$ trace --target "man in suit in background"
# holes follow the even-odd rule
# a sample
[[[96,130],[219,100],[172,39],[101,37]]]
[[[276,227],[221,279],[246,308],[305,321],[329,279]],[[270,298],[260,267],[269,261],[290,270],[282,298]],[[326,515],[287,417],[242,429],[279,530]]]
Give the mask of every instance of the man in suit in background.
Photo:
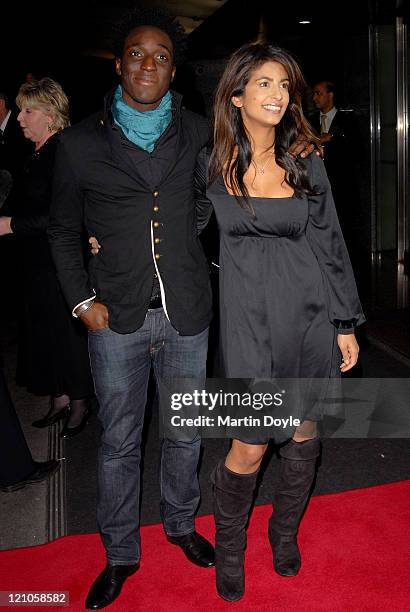
[[[335,106],[336,90],[334,83],[330,81],[320,81],[315,84],[312,89],[314,103],[319,112],[310,118],[311,124],[320,136],[320,143],[323,147],[325,164],[343,233],[351,256],[355,250],[354,243],[354,228],[359,216],[360,201],[358,183],[356,175],[356,165],[352,156],[358,147],[353,145],[357,130],[352,112],[341,110]]]
[[[335,106],[335,95],[336,97],[335,85],[329,81],[324,81],[316,83],[312,89],[313,93],[313,101],[319,113],[313,116],[311,120],[312,125],[320,135],[320,143],[324,149],[324,159],[327,172],[332,183],[332,178],[337,179],[341,172],[343,164],[346,160],[344,155],[348,152],[349,142],[352,138],[354,129],[352,120],[351,113],[346,111],[340,110]]]

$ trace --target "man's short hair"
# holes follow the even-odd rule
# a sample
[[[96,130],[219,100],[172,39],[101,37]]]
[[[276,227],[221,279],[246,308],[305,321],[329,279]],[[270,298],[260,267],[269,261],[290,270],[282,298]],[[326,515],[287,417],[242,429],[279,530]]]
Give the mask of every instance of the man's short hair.
[[[323,81],[319,81],[314,85],[318,85],[320,83],[325,85],[328,93],[332,93],[335,94],[336,92],[336,87],[334,83],[334,82],[326,80],[321,80]]]
[[[184,58],[186,46],[186,35],[184,30],[180,23],[171,15],[161,10],[154,8],[137,8],[132,11],[125,14],[121,20],[114,26],[112,48],[114,54],[116,58],[121,58],[123,54],[125,40],[131,31],[138,27],[147,26],[155,27],[166,33],[169,37],[173,46],[173,60],[175,65],[181,64]]]
[[[324,81],[325,84],[327,89],[328,93],[332,93],[335,94],[336,92],[336,87],[334,83],[330,81]]]

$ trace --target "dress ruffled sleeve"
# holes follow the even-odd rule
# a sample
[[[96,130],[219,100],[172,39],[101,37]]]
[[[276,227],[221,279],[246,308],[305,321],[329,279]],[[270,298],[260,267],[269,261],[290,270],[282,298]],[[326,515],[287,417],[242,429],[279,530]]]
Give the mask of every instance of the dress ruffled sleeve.
[[[308,196],[309,210],[309,216],[306,231],[307,238],[322,271],[327,290],[329,319],[341,334],[353,333],[355,328],[365,321],[359,297],[349,256],[341,230],[329,182],[322,159],[315,155],[310,155],[307,161],[312,185],[318,195]]]

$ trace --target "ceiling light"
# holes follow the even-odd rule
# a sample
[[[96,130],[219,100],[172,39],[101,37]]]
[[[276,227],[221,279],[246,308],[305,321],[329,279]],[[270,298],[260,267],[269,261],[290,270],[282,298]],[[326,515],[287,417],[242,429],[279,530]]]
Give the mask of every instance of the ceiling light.
[[[309,24],[312,22],[309,20],[303,20],[299,21],[299,24]]]

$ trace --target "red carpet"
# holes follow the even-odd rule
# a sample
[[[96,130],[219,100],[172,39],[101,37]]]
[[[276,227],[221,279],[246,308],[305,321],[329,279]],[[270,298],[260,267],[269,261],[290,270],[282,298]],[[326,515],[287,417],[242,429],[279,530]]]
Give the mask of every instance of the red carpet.
[[[111,612],[169,612],[236,610],[248,610],[288,612],[308,612],[312,611],[345,612],[405,611],[409,609],[410,587],[409,573],[410,567],[410,480],[391,484],[313,498],[303,521],[299,538],[303,560],[302,570],[296,578],[280,578],[272,569],[271,556],[266,533],[270,507],[261,505],[254,510],[249,531],[246,567],[247,577],[246,594],[243,600],[235,604],[224,602],[215,594],[214,571],[198,568],[188,563],[180,550],[165,541],[161,525],[142,527],[143,562],[141,570],[125,584],[120,599],[108,608]],[[97,535],[67,536],[48,545],[0,552],[0,590],[40,591],[70,591],[70,610],[81,610],[90,584],[104,564],[102,546]],[[197,522],[198,531],[213,539],[213,517],[200,517]],[[42,610],[65,610],[57,607],[41,607]]]

